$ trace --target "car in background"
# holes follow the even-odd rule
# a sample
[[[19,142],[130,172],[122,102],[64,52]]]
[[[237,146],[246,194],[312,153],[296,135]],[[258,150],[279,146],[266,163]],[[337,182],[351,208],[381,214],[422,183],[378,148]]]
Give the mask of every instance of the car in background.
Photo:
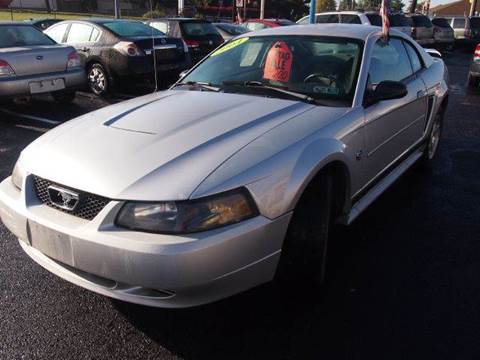
[[[451,27],[448,19],[441,17],[436,17],[431,20],[433,25],[433,29],[435,44],[438,48],[442,49],[446,49],[450,50],[453,49],[455,41],[454,32],[453,28]]]
[[[453,28],[454,32],[455,39],[457,43],[467,45],[476,45],[480,40],[480,17],[453,17],[449,19],[451,27]]]
[[[287,19],[248,19],[239,25],[251,31],[261,30],[264,29],[285,26],[295,25],[295,22]]]
[[[167,36],[183,40],[188,47],[193,63],[197,63],[212,51],[222,44],[224,40],[222,36],[214,25],[210,22],[206,20],[187,18],[163,18],[146,21],[146,24],[166,34]]]
[[[479,45],[478,43],[474,52],[474,56],[472,62],[470,66],[468,78],[468,86],[472,88],[477,88],[480,84],[480,42]]]
[[[67,44],[75,47],[80,55],[87,74],[87,79],[90,90],[97,95],[105,95],[112,91],[115,86],[129,85],[133,82],[137,84],[155,83],[155,67],[157,72],[159,81],[168,82],[177,78],[180,73],[191,66],[191,62],[187,48],[181,40],[171,37],[166,37],[165,34],[139,21],[131,20],[101,19],[90,19],[88,20],[69,20],[53,25],[44,32],[58,43]]]
[[[242,34],[249,31],[249,30],[242,26],[230,23],[213,23],[213,24],[221,35],[225,41],[227,41],[234,37]]]
[[[351,11],[343,11],[339,12],[334,12],[320,13],[316,14],[316,23],[338,23],[359,24],[377,26],[382,26],[382,19],[378,12],[371,11],[367,12]],[[398,13],[389,14],[390,26],[395,29],[404,33],[410,36],[411,34],[411,29],[405,15]],[[309,24],[309,17],[307,16],[298,21],[297,24]]]
[[[0,99],[2,100],[29,96],[33,95],[49,93],[59,102],[70,102],[74,100],[76,90],[82,88],[85,83],[85,73],[78,54],[73,47],[57,44],[51,39],[34,26],[23,23],[10,23],[0,23]]]
[[[68,122],[44,134],[22,151],[11,176],[0,183],[0,217],[29,257],[54,274],[83,288],[124,301],[152,306],[174,308],[196,306],[224,298],[275,279],[283,283],[282,296],[295,289],[317,289],[325,277],[329,235],[334,224],[349,225],[416,162],[433,165],[442,136],[443,117],[447,107],[448,87],[444,61],[433,58],[408,36],[392,29],[390,40],[386,43],[378,27],[338,24],[282,27],[244,34],[216,50],[170,89],[107,107]],[[418,195],[431,186],[427,180]]]
[[[430,46],[435,43],[433,29],[433,25],[431,21],[427,16],[420,14],[408,14],[407,18],[411,27],[411,37],[418,42],[421,46]]]
[[[51,26],[59,22],[64,21],[61,19],[30,19],[23,21],[26,23],[34,26],[43,31],[50,27]]]

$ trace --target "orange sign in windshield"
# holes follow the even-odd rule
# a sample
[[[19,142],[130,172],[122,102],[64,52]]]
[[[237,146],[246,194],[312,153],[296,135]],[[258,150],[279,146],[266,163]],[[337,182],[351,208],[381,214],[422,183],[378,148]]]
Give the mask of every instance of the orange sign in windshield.
[[[293,55],[287,44],[283,41],[277,41],[272,47],[267,54],[267,58],[265,64],[263,78],[268,80],[282,82],[288,82],[290,79],[293,59]]]

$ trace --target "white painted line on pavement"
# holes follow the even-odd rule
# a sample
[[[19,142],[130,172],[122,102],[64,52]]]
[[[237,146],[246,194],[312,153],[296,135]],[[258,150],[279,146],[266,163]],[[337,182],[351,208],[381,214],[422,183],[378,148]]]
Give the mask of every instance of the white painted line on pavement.
[[[51,125],[57,125],[61,123],[60,121],[52,120],[44,118],[26,114],[24,114],[12,111],[6,109],[0,108],[0,111],[7,114],[14,116],[23,118],[31,120],[37,121]]]

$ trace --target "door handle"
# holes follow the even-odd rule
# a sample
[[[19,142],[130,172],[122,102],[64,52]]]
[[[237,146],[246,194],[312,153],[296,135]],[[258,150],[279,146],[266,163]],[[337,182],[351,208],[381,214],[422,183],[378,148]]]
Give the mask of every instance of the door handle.
[[[417,98],[421,98],[425,96],[426,95],[426,91],[425,90],[421,90],[417,92]]]

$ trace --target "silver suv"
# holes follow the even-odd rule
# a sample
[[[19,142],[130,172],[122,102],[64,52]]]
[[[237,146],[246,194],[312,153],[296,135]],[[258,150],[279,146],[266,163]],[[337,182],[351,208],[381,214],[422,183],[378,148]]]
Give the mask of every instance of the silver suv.
[[[407,19],[409,19],[411,27],[411,34],[412,38],[416,40],[420,45],[425,46],[431,45],[435,42],[434,38],[433,25],[429,18],[427,16],[420,14],[407,15]]]
[[[454,31],[455,40],[460,43],[475,44],[480,41],[480,17],[454,17],[449,19],[450,24]]]

